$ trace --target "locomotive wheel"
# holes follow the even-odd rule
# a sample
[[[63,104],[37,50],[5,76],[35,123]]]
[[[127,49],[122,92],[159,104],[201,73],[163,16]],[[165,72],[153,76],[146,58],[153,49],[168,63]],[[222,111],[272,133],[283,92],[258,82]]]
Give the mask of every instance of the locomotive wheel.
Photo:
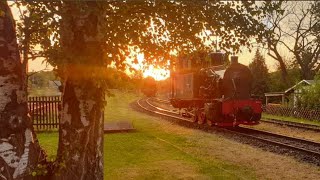
[[[198,120],[198,119],[196,112],[194,116],[192,116],[192,122],[197,122]]]
[[[198,124],[202,124],[205,123],[206,119],[205,117],[205,113],[203,112],[198,112]]]
[[[189,106],[189,111],[192,112],[193,116],[192,114],[192,122],[197,122],[199,120],[198,117],[198,110],[195,106],[191,106],[190,108]]]
[[[209,120],[205,121],[207,122],[208,126],[212,126],[213,124],[213,122]]]

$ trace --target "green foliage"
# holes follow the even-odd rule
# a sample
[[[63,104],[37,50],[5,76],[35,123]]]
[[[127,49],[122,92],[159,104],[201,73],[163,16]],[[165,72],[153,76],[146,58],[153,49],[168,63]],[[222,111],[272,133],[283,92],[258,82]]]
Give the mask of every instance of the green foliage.
[[[220,37],[219,48],[228,51],[238,51],[241,46],[249,46],[249,38],[255,36],[263,30],[263,25],[260,23],[267,13],[278,8],[278,3],[266,1],[259,6],[253,2],[209,1],[202,0],[176,1],[167,0],[159,1],[151,1],[149,0],[137,1],[132,0],[128,1],[121,0],[117,1],[107,1],[86,3],[78,1],[73,6],[77,6],[86,11],[96,11],[101,8],[106,15],[102,25],[103,36],[104,61],[106,66],[114,62],[118,69],[122,69],[126,66],[124,62],[130,53],[128,46],[133,46],[139,48],[143,52],[148,63],[157,63],[160,65],[165,66],[167,60],[172,58],[171,51],[176,50],[179,52],[190,52],[196,50],[207,49],[212,49],[212,47],[208,47],[203,44],[203,39],[208,39],[209,35],[202,38],[196,35],[202,34],[204,29],[209,30],[216,36]],[[64,5],[67,3],[63,1],[27,2],[29,11],[34,11],[36,15],[35,19],[42,19],[37,23],[30,24],[33,29],[41,28],[46,30],[43,36],[38,36],[44,54],[52,65],[56,66],[66,61],[64,52],[61,41],[63,37],[59,29],[62,23],[61,19],[67,12]],[[68,61],[80,61],[79,57],[77,58],[68,58]]]
[[[108,68],[107,67],[106,72],[109,72],[105,74],[106,76],[107,88],[110,89],[117,89],[129,91],[136,91],[140,89],[142,82],[142,75],[134,74],[131,77],[127,74],[114,68]]]
[[[36,73],[30,72],[28,74],[29,78],[28,79],[28,86],[32,88],[43,88],[48,87],[49,83],[49,81],[54,81],[59,79],[55,76],[55,75],[53,71],[41,71]]]
[[[265,59],[260,52],[259,49],[257,50],[252,62],[249,64],[249,68],[251,71],[253,75],[252,94],[256,95],[260,97],[263,97],[265,93],[269,91],[269,85],[268,87],[269,78],[268,69],[265,63]]]
[[[301,93],[301,95],[299,99],[299,104],[302,108],[303,107],[311,109],[320,109],[320,76],[317,76],[314,83],[309,86],[300,87]]]
[[[270,92],[282,92],[293,86],[297,83],[302,80],[302,79],[299,68],[296,68],[294,67],[287,70],[288,71],[288,75],[287,82],[286,84],[282,82],[281,77],[282,77],[281,72],[281,70],[278,70],[269,74],[269,78],[270,78],[269,84]]]
[[[47,9],[54,6],[41,6],[42,3],[35,2],[23,0],[21,1],[16,1],[11,5],[16,7],[19,11],[19,17],[21,21],[17,21],[17,36],[20,50],[26,53],[27,57],[34,59],[38,57],[44,57],[43,51],[39,51],[37,45],[41,45],[41,49],[47,46],[51,46],[50,36],[58,36],[57,27],[57,20],[54,14],[53,9]],[[57,1],[50,3],[53,5],[61,4]]]

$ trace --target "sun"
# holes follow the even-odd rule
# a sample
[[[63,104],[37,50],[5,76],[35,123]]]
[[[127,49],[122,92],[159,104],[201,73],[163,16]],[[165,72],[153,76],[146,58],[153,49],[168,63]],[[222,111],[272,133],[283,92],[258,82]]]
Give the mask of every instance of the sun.
[[[150,65],[147,69],[143,71],[143,76],[146,77],[150,76],[154,78],[157,82],[158,81],[164,80],[170,77],[170,71],[168,70],[163,69],[159,68],[156,68],[152,65]]]
[[[144,63],[145,59],[144,58],[144,54],[140,52],[136,48],[135,50],[131,49],[130,55],[126,60],[127,65],[134,69],[138,71],[141,71],[144,78],[149,77],[147,76],[152,77],[157,81],[165,80],[166,79],[170,77],[170,72],[169,70],[156,65],[146,65],[148,64]],[[136,57],[137,61],[137,63],[134,63],[132,57]],[[128,70],[126,70],[127,75],[132,73]]]

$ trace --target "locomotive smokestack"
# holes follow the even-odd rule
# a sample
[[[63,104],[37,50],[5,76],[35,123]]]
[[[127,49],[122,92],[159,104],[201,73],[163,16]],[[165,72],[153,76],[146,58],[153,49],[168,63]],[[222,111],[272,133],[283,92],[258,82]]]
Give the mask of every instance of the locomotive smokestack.
[[[231,64],[237,64],[238,62],[238,56],[231,56]]]

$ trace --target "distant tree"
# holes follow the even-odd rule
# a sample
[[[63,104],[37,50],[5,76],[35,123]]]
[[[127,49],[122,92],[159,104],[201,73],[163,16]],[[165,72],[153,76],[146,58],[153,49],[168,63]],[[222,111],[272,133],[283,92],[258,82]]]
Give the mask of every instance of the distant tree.
[[[105,78],[106,80],[107,85],[107,89],[114,89],[130,91],[138,91],[141,87],[142,79],[142,73],[141,71],[137,71],[133,73],[135,74],[129,75],[122,71],[120,71],[115,68],[106,68]]]
[[[249,64],[249,68],[254,76],[253,75],[252,94],[262,97],[264,96],[264,93],[269,91],[268,83],[269,79],[268,74],[268,69],[265,63],[265,59],[260,52],[259,49],[256,52],[252,62]]]
[[[284,61],[283,54],[281,54],[282,49],[280,47],[284,48],[291,54],[295,61],[299,66],[303,79],[313,79],[314,75],[320,70],[320,58],[319,23],[319,13],[315,11],[319,7],[319,2],[297,1],[288,1],[283,3],[281,7],[284,11],[278,11],[269,15],[266,25],[266,30],[264,34],[265,40],[269,50],[269,56],[270,56],[279,62],[281,68],[283,83],[288,84],[288,74],[286,65]]]
[[[314,3],[311,9],[311,13],[315,16],[315,20],[317,23],[315,24],[315,28],[312,29],[314,34],[315,34],[317,38],[317,42],[320,43],[320,2],[318,1]]]
[[[154,78],[152,77],[148,77],[143,80],[142,91],[142,93],[146,95],[148,97],[154,97],[156,95],[157,91],[157,84]]]
[[[277,71],[269,73],[269,91],[272,92],[282,92],[289,88],[293,86],[300,81],[301,81],[302,78],[300,73],[300,69],[296,67],[291,67],[287,69],[288,75],[287,81],[286,85],[285,82],[284,84],[281,78],[282,74],[281,70],[278,69]]]
[[[40,57],[45,57],[41,50],[39,50],[39,44],[44,43],[51,44],[46,37],[49,31],[52,30],[54,25],[50,23],[47,23],[47,21],[50,21],[50,17],[49,13],[45,16],[41,16],[37,13],[39,6],[33,6],[25,1],[13,1],[11,6],[17,8],[19,13],[19,20],[16,25],[18,43],[21,56],[21,60],[23,69],[23,73],[27,83],[29,78],[28,69],[28,64],[30,60],[34,60]]]
[[[272,92],[282,92],[293,86],[297,83],[301,81],[303,79],[300,70],[299,65],[293,61],[290,61],[288,57],[285,57],[284,60],[285,64],[287,68],[287,72],[288,76],[287,79],[287,83],[283,83],[282,77],[282,73],[281,68],[279,64],[278,63],[276,69],[274,72],[270,72],[269,75],[269,91]]]
[[[59,79],[55,76],[53,71],[41,71],[39,72],[35,72],[37,73],[30,72],[27,74],[29,78],[28,79],[29,84],[28,87],[37,87],[39,88],[48,87],[50,81],[58,80]]]

